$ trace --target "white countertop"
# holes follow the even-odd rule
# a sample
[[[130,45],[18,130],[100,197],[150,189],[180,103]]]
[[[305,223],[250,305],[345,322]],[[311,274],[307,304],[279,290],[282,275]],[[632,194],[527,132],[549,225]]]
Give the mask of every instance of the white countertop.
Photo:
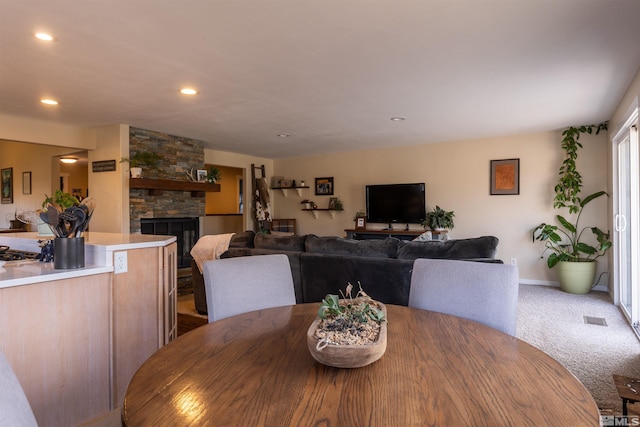
[[[24,261],[8,263],[0,268],[0,288],[10,287],[90,275],[113,272],[113,252],[155,247],[164,247],[176,241],[176,236],[165,236],[141,234],[127,234],[92,232],[88,232],[84,234],[85,244],[85,267],[76,269],[55,269],[52,262],[46,263],[35,261]],[[37,232],[20,233],[0,233],[0,245],[6,245],[13,249],[34,252],[40,252],[39,240],[50,240],[52,236],[39,236]]]
[[[0,268],[0,288],[4,288],[31,284],[72,278],[112,272],[114,266],[99,266],[87,265],[83,268],[71,269],[55,269],[52,262],[40,262],[36,260],[29,260],[12,263],[8,263]]]

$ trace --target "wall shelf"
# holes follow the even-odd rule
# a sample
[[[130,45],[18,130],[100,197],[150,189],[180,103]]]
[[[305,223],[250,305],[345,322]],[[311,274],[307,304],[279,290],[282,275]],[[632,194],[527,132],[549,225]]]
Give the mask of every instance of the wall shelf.
[[[302,197],[302,193],[301,191],[302,189],[311,188],[308,186],[298,186],[294,187],[293,186],[289,187],[273,187],[270,189],[275,190],[280,190],[285,198],[286,198],[288,193],[286,192],[289,190],[296,190],[298,197]]]
[[[220,184],[215,184],[199,182],[183,181],[160,179],[130,178],[129,183],[129,189],[147,189],[150,196],[151,195],[158,196],[163,194],[163,191],[190,191],[192,197],[203,197],[206,192],[220,192]]]
[[[318,212],[320,211],[324,211],[329,213],[332,219],[336,218],[335,217],[336,212],[342,212],[342,210],[331,209],[321,208],[318,208],[314,209],[302,209],[303,211],[307,211],[312,213],[315,219],[319,218],[318,217]]]

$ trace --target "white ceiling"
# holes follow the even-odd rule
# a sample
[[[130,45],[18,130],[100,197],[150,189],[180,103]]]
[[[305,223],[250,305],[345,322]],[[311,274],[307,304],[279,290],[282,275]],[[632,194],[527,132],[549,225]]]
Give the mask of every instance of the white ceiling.
[[[401,146],[539,132],[608,120],[640,66],[640,0],[247,0],[0,0],[0,114],[26,117],[85,127],[125,124],[205,141],[208,148],[276,158],[392,146]],[[43,43],[32,37],[36,31],[48,31],[57,37],[56,43]],[[201,92],[193,98],[178,94],[178,89],[189,84]],[[61,105],[51,108],[38,103],[44,96],[56,98]],[[407,117],[405,121],[390,121],[393,116]]]

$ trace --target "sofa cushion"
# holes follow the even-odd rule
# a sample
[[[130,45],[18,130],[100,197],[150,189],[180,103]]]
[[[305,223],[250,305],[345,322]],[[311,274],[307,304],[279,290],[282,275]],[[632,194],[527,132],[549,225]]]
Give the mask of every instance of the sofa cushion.
[[[354,240],[331,236],[325,237],[321,237],[313,235],[308,235],[305,244],[306,252],[315,253],[330,254],[350,256],[360,256],[382,258],[394,258],[399,247],[400,240],[395,238],[389,237],[385,239],[377,240]]]
[[[385,259],[377,257],[355,257],[330,254],[324,254],[304,252],[300,254],[302,278],[302,292],[305,302],[319,302],[328,294],[334,294],[339,295],[339,290],[344,292],[349,282],[353,285],[352,296],[357,293],[360,285],[367,294],[374,299],[387,304],[407,305],[410,287],[411,273],[414,261],[410,260]]]
[[[445,241],[411,241],[401,244],[397,253],[397,258],[414,260],[418,258],[451,259],[464,259],[495,258],[499,239],[493,236],[482,236],[482,237],[463,239],[456,239]]]
[[[261,249],[269,249],[281,251],[305,251],[305,236],[294,235],[292,236],[283,236],[267,234],[256,234],[254,240],[254,247]]]
[[[229,244],[229,247],[234,247],[239,248],[243,247],[248,248],[252,248],[255,234],[255,232],[251,230],[248,230],[241,233],[236,233],[232,238]]]

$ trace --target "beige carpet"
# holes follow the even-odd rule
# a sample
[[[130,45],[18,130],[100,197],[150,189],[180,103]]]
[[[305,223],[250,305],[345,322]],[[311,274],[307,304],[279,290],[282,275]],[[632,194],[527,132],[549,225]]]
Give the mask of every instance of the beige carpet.
[[[574,295],[563,292],[558,288],[543,286],[520,285],[517,334],[519,338],[539,348],[557,360],[578,378],[592,394],[603,414],[621,414],[621,401],[618,396],[612,378],[613,373],[640,379],[640,342],[618,307],[613,305],[607,293],[594,291],[586,295]],[[584,316],[591,316],[605,319],[607,326],[585,324]]]

